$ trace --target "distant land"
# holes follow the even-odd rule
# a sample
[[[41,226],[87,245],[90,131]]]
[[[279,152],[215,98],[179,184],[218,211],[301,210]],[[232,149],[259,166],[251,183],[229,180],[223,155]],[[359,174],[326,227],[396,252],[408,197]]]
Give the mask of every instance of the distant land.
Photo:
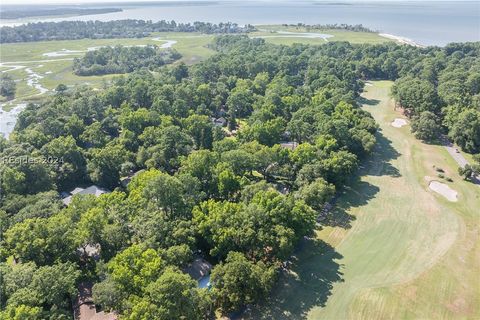
[[[0,19],[19,19],[33,17],[44,17],[67,16],[72,15],[76,16],[85,15],[101,14],[108,13],[121,12],[124,10],[120,8],[75,8],[67,7],[47,9],[39,9],[34,7],[30,9],[12,9],[2,10],[0,13]]]

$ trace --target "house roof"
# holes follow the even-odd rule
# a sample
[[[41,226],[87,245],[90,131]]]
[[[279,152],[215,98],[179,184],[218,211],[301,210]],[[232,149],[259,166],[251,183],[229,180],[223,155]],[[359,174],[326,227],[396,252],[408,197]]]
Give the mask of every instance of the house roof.
[[[196,258],[191,264],[188,268],[185,269],[185,272],[189,274],[193,279],[198,280],[211,272],[212,266],[209,262],[202,258]]]
[[[84,189],[79,187],[76,188],[70,192],[71,196],[66,197],[62,200],[65,205],[68,206],[71,202],[73,198],[73,196],[78,194],[85,195],[91,194],[97,197],[101,195],[101,194],[108,193],[109,191],[105,189],[99,187],[95,185],[93,185]]]
[[[82,191],[83,190],[85,189],[83,188],[78,187],[76,188],[69,193],[73,195],[78,193]]]
[[[281,147],[286,148],[292,150],[294,150],[298,145],[297,143],[293,141],[288,141],[290,142],[281,142],[280,145]]]
[[[97,196],[102,195],[100,194],[108,193],[108,191],[99,187],[95,185],[93,185],[89,187],[80,191],[76,194],[88,195],[86,194],[91,194]]]
[[[96,308],[93,302],[92,294],[92,290],[93,284],[89,282],[81,282],[78,287],[78,294],[75,302],[74,309],[74,320],[115,320],[119,318],[115,312],[111,312],[107,313],[103,311],[97,313]]]
[[[223,117],[218,117],[220,118],[212,118],[212,122],[216,125],[222,125],[222,126],[226,124],[227,124],[227,120]]]
[[[128,175],[128,176],[121,179],[121,183],[123,187],[127,187],[128,185],[134,177],[141,173],[145,171],[145,169],[140,169],[142,170],[137,171],[132,174]]]

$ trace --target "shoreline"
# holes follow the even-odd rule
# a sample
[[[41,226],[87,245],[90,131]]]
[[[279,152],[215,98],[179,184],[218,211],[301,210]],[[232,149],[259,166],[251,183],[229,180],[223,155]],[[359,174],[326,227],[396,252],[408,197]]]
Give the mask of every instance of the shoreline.
[[[385,38],[394,40],[399,43],[408,45],[420,48],[424,48],[427,47],[416,42],[411,39],[405,37],[399,36],[394,35],[386,33],[378,33],[378,35]]]

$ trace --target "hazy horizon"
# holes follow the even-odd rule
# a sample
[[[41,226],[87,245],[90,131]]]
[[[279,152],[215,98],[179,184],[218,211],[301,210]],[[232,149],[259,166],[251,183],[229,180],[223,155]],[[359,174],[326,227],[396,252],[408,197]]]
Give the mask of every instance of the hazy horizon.
[[[124,2],[128,3],[143,2],[195,2],[210,1],[208,0],[142,0],[138,1],[130,0],[80,0],[82,1],[74,0],[49,0],[45,1],[25,0],[3,0],[0,5],[0,7],[3,5],[22,5],[26,4],[31,5],[79,5],[97,3],[120,3]],[[423,2],[427,1],[432,2],[452,2],[452,0],[410,0],[406,1],[398,0],[339,0],[338,2],[407,2]],[[242,0],[248,2],[276,2],[275,0]],[[235,0],[211,0],[217,2],[226,2],[233,1]],[[311,1],[314,2],[333,2],[329,0],[319,0],[317,1]],[[478,2],[475,0],[460,0],[463,2]],[[282,0],[277,2],[283,2],[291,1],[293,0]]]

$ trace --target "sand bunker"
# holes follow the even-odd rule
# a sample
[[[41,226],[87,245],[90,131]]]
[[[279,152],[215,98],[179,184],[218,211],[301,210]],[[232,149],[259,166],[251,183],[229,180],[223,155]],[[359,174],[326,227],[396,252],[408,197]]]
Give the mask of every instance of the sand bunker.
[[[457,196],[458,192],[452,189],[446,184],[442,183],[438,181],[431,181],[429,184],[429,188],[445,197],[448,200],[454,202],[458,201]]]
[[[400,128],[408,124],[408,123],[405,119],[397,118],[390,124],[394,127],[399,128]]]

